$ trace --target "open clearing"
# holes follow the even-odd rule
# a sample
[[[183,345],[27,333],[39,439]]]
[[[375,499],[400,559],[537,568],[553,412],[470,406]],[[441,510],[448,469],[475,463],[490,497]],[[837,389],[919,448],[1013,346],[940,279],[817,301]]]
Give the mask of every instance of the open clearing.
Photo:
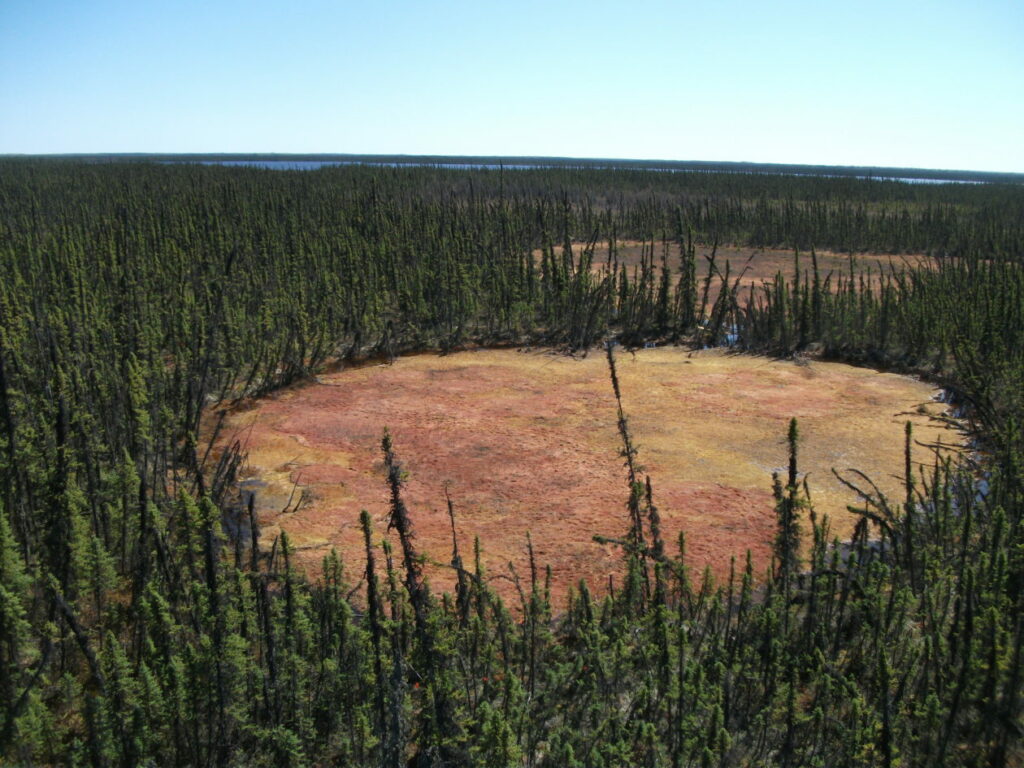
[[[371,512],[377,537],[387,535],[388,493],[380,448],[382,432],[388,426],[408,477],[405,493],[420,550],[435,564],[451,560],[451,532],[445,501],[446,487],[454,504],[462,559],[471,563],[474,536],[480,536],[490,576],[509,575],[509,562],[524,580],[530,578],[525,536],[530,531],[538,564],[552,568],[552,591],[557,602],[581,577],[600,590],[612,573],[619,582],[621,555],[614,547],[595,544],[592,535],[621,536],[627,527],[625,470],[619,452],[615,405],[603,353],[577,359],[541,351],[482,350],[442,356],[422,355],[400,358],[392,364],[349,368],[238,408],[227,416],[219,444],[238,439],[247,453],[242,487],[254,492],[265,540],[286,529],[304,566],[314,569],[332,546],[343,556],[351,581],[357,581],[365,563],[357,515],[363,507]],[[898,499],[903,461],[903,424],[911,419],[918,442],[956,444],[960,437],[927,417],[945,412],[934,388],[913,378],[831,363],[798,363],[721,352],[661,348],[617,354],[624,404],[641,463],[650,475],[670,552],[681,530],[686,532],[689,564],[698,572],[707,564],[721,577],[728,573],[730,557],[752,552],[759,572],[768,564],[775,525],[770,474],[787,463],[786,430],[791,416],[800,421],[800,472],[807,475],[817,511],[831,516],[835,536],[847,537],[857,519],[844,508],[858,499],[833,478],[830,469],[858,468]],[[426,570],[434,586],[450,587],[452,571],[436,565]],[[932,450],[918,446],[914,459],[931,465]],[[510,582],[500,578],[495,585],[505,596],[515,594]]]
[[[708,270],[710,257],[714,252],[716,268],[724,275],[728,262],[731,285],[739,278],[739,297],[741,302],[780,274],[790,280],[795,277],[796,263],[793,250],[722,245],[715,248],[706,244],[695,244],[696,270],[701,289]],[[828,250],[816,250],[820,280],[824,283],[831,276],[830,288],[834,290],[841,276],[849,278],[852,264],[858,280],[862,279],[875,288],[879,285],[881,277],[907,267],[923,267],[932,263],[925,254],[840,253]],[[651,244],[624,239],[616,244],[617,264],[626,266],[630,275],[644,259],[651,260]],[[677,243],[655,242],[653,246],[653,267],[659,275],[663,256],[676,280],[680,265],[680,249]],[[597,242],[593,250],[592,271],[598,275],[607,267],[609,254],[607,242]],[[810,251],[799,251],[799,265],[802,273],[812,275],[813,265]],[[716,277],[709,285],[709,301],[713,302],[721,289],[721,281]],[[573,243],[574,258],[578,259],[587,245],[580,243]],[[541,258],[541,250],[532,253],[536,262]],[[560,256],[561,248],[556,245],[555,253]]]

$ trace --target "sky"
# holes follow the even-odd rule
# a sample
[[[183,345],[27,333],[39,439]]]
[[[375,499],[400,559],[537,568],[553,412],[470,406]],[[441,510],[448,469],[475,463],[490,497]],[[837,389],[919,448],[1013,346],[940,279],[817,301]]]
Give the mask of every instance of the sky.
[[[788,2],[784,0],[571,1],[421,0],[332,0],[0,0],[0,153],[214,152],[343,153],[586,157],[863,165],[1024,172],[1024,0]]]

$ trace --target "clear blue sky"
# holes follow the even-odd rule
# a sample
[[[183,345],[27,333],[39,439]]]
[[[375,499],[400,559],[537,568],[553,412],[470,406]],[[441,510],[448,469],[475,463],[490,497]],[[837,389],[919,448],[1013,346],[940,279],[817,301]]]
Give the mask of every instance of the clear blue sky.
[[[285,0],[0,0],[0,153],[127,152],[308,152],[570,156],[880,165],[1024,172],[1024,0],[781,2],[765,0],[587,2],[462,0],[289,2]]]

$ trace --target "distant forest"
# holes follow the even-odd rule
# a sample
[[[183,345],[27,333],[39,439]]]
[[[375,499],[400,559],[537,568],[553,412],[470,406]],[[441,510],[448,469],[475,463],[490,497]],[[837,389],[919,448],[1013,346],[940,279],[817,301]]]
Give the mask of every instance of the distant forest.
[[[551,169],[562,168],[756,174],[772,174],[829,177],[851,177],[860,179],[976,183],[1024,184],[1024,174],[1018,173],[874,166],[836,166],[743,162],[685,161],[542,157],[530,156],[466,156],[410,155],[237,153],[175,154],[117,153],[105,154],[58,155],[53,157],[89,162],[175,162],[208,163],[316,163],[430,166],[456,168],[494,167]]]
[[[12,765],[724,766],[1021,766],[1024,658],[1024,188],[1013,174],[959,176],[985,184],[912,184],[855,177],[912,175],[900,169],[827,169],[827,176],[773,166],[636,168],[544,160],[546,167],[453,168],[383,158],[301,172],[159,161],[218,157],[0,158],[0,755]],[[503,603],[475,552],[452,551],[455,593],[439,595],[424,578],[415,536],[416,512],[403,502],[402,446],[382,432],[382,490],[390,494],[394,550],[364,513],[365,558],[348,563],[331,554],[315,574],[296,571],[287,535],[269,541],[237,492],[238,448],[217,456],[199,422],[218,409],[309,378],[330,361],[525,343],[572,351],[606,346],[622,444],[621,526],[622,584],[577,586],[565,605],[551,601],[543,561],[520,577],[515,604]],[[770,570],[737,561],[723,584],[691,567],[681,540],[664,541],[658,517],[658,478],[644,476],[617,383],[612,341],[631,348],[649,341],[785,356],[813,355],[924,375],[944,387],[972,433],[972,451],[915,474],[909,461],[891,471],[904,481],[900,498],[886,498],[861,477],[860,523],[851,541],[835,541],[800,471],[799,424],[789,426],[789,470],[764,482],[774,491],[778,527]],[[697,254],[698,244],[792,248],[795,268],[748,294],[737,290],[743,265]],[[842,274],[819,269],[816,249],[892,255],[892,269],[879,276],[853,256]],[[640,264],[619,263],[625,241],[644,243]],[[900,254],[923,254],[925,263],[901,266]]]

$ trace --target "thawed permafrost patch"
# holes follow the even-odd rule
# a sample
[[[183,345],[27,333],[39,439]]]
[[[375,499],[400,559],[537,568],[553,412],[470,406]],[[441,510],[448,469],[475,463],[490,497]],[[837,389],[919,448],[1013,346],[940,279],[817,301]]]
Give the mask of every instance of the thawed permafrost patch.
[[[383,430],[388,427],[408,478],[405,493],[420,551],[439,565],[451,560],[451,533],[445,499],[446,488],[454,504],[463,559],[469,561],[475,535],[480,537],[489,574],[509,574],[509,562],[524,579],[529,574],[525,535],[530,532],[538,565],[552,568],[552,589],[557,600],[582,577],[599,589],[621,571],[621,554],[612,547],[594,544],[593,535],[620,537],[627,529],[627,490],[607,363],[600,353],[581,359],[543,352],[483,350],[446,356],[424,355],[400,358],[393,364],[346,369],[253,403],[227,416],[220,444],[239,439],[248,455],[242,475],[245,492],[254,493],[264,535],[286,529],[306,567],[314,568],[333,546],[339,550],[355,583],[365,565],[358,519],[361,508],[370,511],[378,537],[386,534],[389,498],[379,446]],[[858,468],[896,498],[901,498],[904,422],[913,421],[918,443],[956,445],[961,437],[928,417],[945,412],[934,388],[913,378],[832,363],[779,361],[760,357],[666,348],[618,354],[624,407],[645,473],[650,475],[664,533],[672,551],[680,531],[686,532],[688,561],[697,573],[707,564],[720,576],[728,573],[730,558],[751,550],[759,569],[767,565],[775,529],[770,473],[785,468],[787,421],[796,416],[800,426],[800,471],[807,475],[817,513],[830,515],[834,535],[846,538],[856,520],[845,508],[858,499],[835,479],[830,469]],[[437,565],[426,570],[435,585],[446,588],[454,581],[450,571]],[[933,451],[918,445],[914,460],[931,465]]]

